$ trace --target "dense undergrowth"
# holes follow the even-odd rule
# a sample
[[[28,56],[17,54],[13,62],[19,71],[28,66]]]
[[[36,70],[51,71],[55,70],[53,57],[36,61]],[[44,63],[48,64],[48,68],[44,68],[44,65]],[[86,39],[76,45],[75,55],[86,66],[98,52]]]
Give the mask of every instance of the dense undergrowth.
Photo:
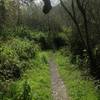
[[[17,27],[14,29],[5,29],[1,35],[0,33],[0,88],[2,88],[0,91],[0,100],[52,100],[51,91],[51,85],[50,78],[49,69],[47,61],[49,53],[43,52],[43,50],[50,50],[50,49],[56,52],[56,50],[61,48],[62,46],[66,46],[59,50],[63,53],[57,53],[56,55],[56,59],[59,66],[59,70],[62,77],[68,89],[69,95],[70,96],[72,100],[99,100],[99,93],[98,88],[99,86],[96,87],[93,82],[94,81],[89,75],[89,67],[87,55],[88,54],[84,53],[84,57],[82,59],[77,55],[73,55],[72,50],[70,53],[70,51],[67,47],[70,45],[69,40],[70,28],[68,31],[67,29],[65,33],[58,33],[58,34],[54,36],[54,35],[50,36],[50,33],[46,33],[40,32],[33,30],[28,29],[30,28],[22,27]],[[71,57],[71,63],[70,62],[68,56],[71,54],[70,59]],[[96,81],[98,85],[99,81]],[[74,65],[70,64],[73,62]],[[61,55],[63,54],[64,56]]]
[[[65,56],[61,56],[61,54],[56,55],[57,61],[60,67],[59,68],[61,74],[64,81],[68,84],[69,94],[73,99],[78,100],[99,100],[100,97],[96,96],[98,91],[100,87],[100,32],[99,23],[100,17],[100,13],[97,12],[100,10],[100,0],[90,0],[88,3],[87,0],[71,0],[71,2],[64,2],[61,0],[61,5],[57,2],[56,6],[53,6],[53,8],[47,16],[43,15],[42,8],[45,14],[45,9],[50,10],[48,7],[51,7],[50,0],[43,0],[44,4],[43,8],[35,3],[36,0],[0,0],[0,100],[47,100],[51,99],[50,90],[50,80],[47,61],[45,57],[49,54],[43,53],[44,50],[51,50],[54,52],[62,48],[62,54]],[[66,57],[70,55],[70,63],[68,57]],[[96,92],[95,90],[94,82],[96,85]],[[54,1],[52,0],[51,4]],[[49,2],[49,6],[48,3],[45,2]]]
[[[35,60],[34,59],[30,62],[30,66],[23,74],[20,80],[13,81],[9,80],[5,81],[6,82],[1,82],[4,87],[3,87],[1,92],[0,90],[0,100],[51,100],[52,97],[51,96],[50,75],[48,66],[46,57],[46,53],[40,52],[38,52],[38,54]]]
[[[51,93],[50,82],[50,78],[48,66],[46,56],[46,54],[42,52],[40,48],[39,39],[41,36],[40,37],[37,35],[42,34],[43,34],[42,32],[32,31],[27,28],[19,27],[15,29],[16,30],[10,29],[5,31],[4,33],[0,34],[1,35],[0,40],[0,88],[2,88],[0,91],[0,100],[48,100],[46,99],[51,100]]]
[[[59,71],[61,75],[61,77],[64,81],[65,84],[68,91],[67,91],[71,100],[98,100],[100,99],[99,94],[99,92],[94,83],[94,81],[90,76],[83,74],[85,72],[81,72],[83,71],[79,69],[77,65],[74,65],[70,63],[70,58],[62,55],[61,52],[57,52],[59,53],[56,53],[55,57],[57,64],[58,62],[59,67]]]
[[[49,36],[49,32],[45,33],[34,30],[30,30],[29,28],[20,26],[19,27],[11,28],[6,28],[1,32],[0,37],[0,88],[1,86],[2,90],[0,90],[0,100],[52,100],[51,94],[50,79],[49,70],[46,56],[48,56],[48,54],[44,53],[42,53],[44,49],[45,50],[52,49],[54,45],[57,45],[57,49],[58,48],[61,46],[66,44],[65,40],[67,39],[63,36],[64,34],[62,36],[58,35],[55,35],[55,37],[51,36]],[[61,42],[58,41],[61,40]]]

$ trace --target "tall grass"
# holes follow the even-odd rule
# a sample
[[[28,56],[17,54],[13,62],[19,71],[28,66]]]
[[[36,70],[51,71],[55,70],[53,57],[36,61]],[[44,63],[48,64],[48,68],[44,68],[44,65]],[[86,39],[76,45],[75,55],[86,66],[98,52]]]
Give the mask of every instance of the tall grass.
[[[82,73],[78,68],[76,65],[74,65],[70,64],[69,58],[61,55],[61,53],[57,53],[55,57],[57,62],[59,66],[59,71],[63,80],[64,80],[64,82],[68,91],[69,96],[71,100],[99,100],[100,98],[98,98],[98,94],[95,88],[95,86],[92,79],[87,79],[87,80],[83,78]]]

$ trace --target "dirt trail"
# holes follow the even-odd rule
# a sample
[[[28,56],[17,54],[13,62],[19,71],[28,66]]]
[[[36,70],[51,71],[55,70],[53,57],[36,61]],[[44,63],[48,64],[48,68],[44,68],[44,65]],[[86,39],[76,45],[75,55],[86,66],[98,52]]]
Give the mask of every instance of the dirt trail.
[[[64,84],[64,83],[60,77],[57,67],[57,64],[55,62],[54,57],[50,57],[49,62],[48,60],[49,63],[51,74],[52,90],[53,99],[56,100],[68,100],[68,98],[66,88]]]

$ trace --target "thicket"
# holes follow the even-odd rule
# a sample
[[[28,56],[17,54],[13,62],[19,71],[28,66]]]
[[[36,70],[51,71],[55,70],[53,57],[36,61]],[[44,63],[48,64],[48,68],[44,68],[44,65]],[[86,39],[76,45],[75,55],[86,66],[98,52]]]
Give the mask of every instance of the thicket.
[[[34,43],[34,41],[31,41],[27,39],[23,39],[17,36],[15,37],[17,38],[11,37],[10,38],[10,39],[2,41],[1,45],[0,46],[0,71],[1,77],[9,79],[10,78],[20,78],[22,72],[29,67],[29,62],[31,59],[35,59],[36,54],[38,49],[39,49],[37,44]]]
[[[15,32],[13,29],[9,29],[9,31],[6,30],[6,32],[2,31],[2,35],[0,34],[1,35],[0,44],[0,88],[1,86],[2,90],[0,90],[0,100],[8,100],[8,98],[12,99],[13,100],[32,100],[31,92],[31,88],[29,84],[25,81],[25,83],[23,83],[23,86],[20,92],[16,90],[16,81],[20,80],[25,72],[30,69],[33,68],[33,70],[35,65],[32,63],[34,62],[36,58],[38,53],[40,50],[39,44],[34,41],[31,36],[34,36],[35,32],[31,33],[31,31],[29,29],[20,27],[16,27],[16,28]]]
[[[41,12],[42,8],[35,4],[34,3],[34,2],[26,0],[8,0],[1,0],[0,3],[0,77],[1,83],[10,79],[13,80],[19,79],[23,74],[30,66],[32,62],[35,58],[37,56],[38,50],[46,50],[50,49],[55,51],[60,49],[63,48],[62,51],[66,56],[70,56],[71,60],[72,63],[77,64],[78,64],[81,69],[84,69],[91,73],[94,77],[99,78],[100,78],[100,36],[99,32],[100,18],[99,19],[100,13],[98,12],[100,9],[100,1],[90,0],[85,1],[83,0],[71,0],[67,2],[60,0],[61,2],[61,6],[59,5],[55,7],[54,8],[49,14],[44,16],[43,12]]]
[[[84,1],[80,0],[70,0],[70,2],[66,2],[62,0],[60,0],[62,6],[65,11],[66,15],[67,13],[69,17],[66,19],[70,21],[70,25],[72,29],[72,33],[70,34],[69,41],[69,46],[72,56],[72,62],[78,62],[81,68],[82,69],[86,68],[90,73],[92,75],[97,79],[99,79],[100,77],[100,62],[99,64],[100,56],[100,52],[99,54],[100,49],[99,44],[100,44],[100,40],[99,29],[98,27],[100,23],[96,21],[99,21],[98,15],[100,15],[100,13],[96,14],[97,11],[98,13],[99,8],[99,4],[100,4],[99,0],[95,1],[93,0],[89,1],[91,0]]]

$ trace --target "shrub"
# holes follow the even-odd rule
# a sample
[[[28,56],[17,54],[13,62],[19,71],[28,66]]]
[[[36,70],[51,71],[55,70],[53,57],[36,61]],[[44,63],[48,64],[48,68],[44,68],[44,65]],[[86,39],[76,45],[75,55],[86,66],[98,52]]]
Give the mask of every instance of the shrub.
[[[28,84],[26,80],[25,83],[23,85],[23,90],[21,94],[18,98],[17,100],[32,100],[31,88],[29,84]]]
[[[16,27],[15,35],[21,38],[26,39],[32,40],[33,39],[33,35],[31,31],[26,27]]]
[[[32,42],[28,40],[24,40],[20,38],[14,38],[12,39],[7,41],[1,45],[0,50],[0,63],[1,61],[0,68],[0,74],[4,77],[9,78],[14,77],[19,78],[22,72],[26,70],[30,65],[30,61],[34,59],[35,59],[35,57],[37,54],[38,49],[39,49],[37,45]]]
[[[3,30],[4,31],[0,33],[0,37],[4,40],[7,40],[8,38],[15,37],[19,37],[23,39],[34,40],[34,38],[35,32],[33,32],[30,30],[28,29],[30,28],[24,27],[18,26],[20,27],[10,28],[6,28]]]
[[[9,44],[11,48],[16,51],[17,55],[18,55],[20,60],[27,60],[31,58],[34,58],[36,54],[38,46],[37,46],[33,43],[28,40],[24,40],[19,38],[15,38],[17,39],[14,39],[8,42],[8,46]]]
[[[0,49],[0,63],[1,61],[0,66],[0,74],[2,75],[0,75],[2,79],[7,78],[5,79],[14,78],[19,78],[21,73],[20,70],[19,62],[20,62],[18,58],[18,56],[15,51],[11,48],[7,46],[3,45],[5,46],[1,46]]]

